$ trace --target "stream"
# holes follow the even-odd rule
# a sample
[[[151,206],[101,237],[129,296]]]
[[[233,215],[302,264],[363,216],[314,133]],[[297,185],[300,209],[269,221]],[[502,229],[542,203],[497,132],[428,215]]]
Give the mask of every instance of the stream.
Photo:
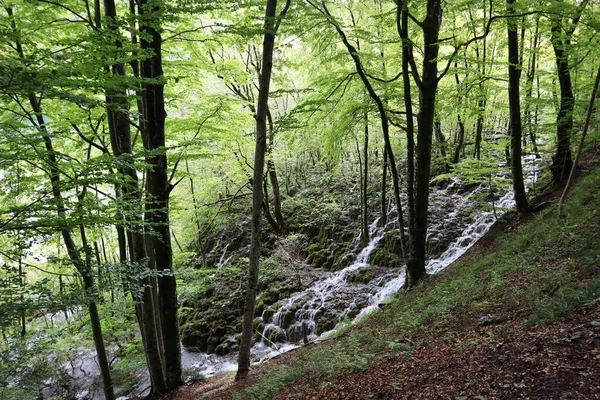
[[[362,270],[368,271],[373,267],[369,263],[371,255],[381,242],[386,232],[397,227],[397,220],[391,219],[384,227],[378,226],[379,220],[375,219],[369,227],[370,243],[354,256],[354,261],[347,267],[335,272],[324,272],[321,279],[284,300],[277,310],[265,310],[263,321],[264,327],[262,334],[251,350],[253,362],[259,362],[298,347],[304,340],[313,341],[322,339],[334,332],[343,324],[353,324],[396,295],[405,283],[405,266],[390,269],[376,276],[367,283],[352,282],[349,277]],[[459,194],[461,183],[456,179],[445,189],[431,190],[430,208],[441,208],[443,218],[431,218],[428,236],[432,236],[451,225],[459,232],[438,256],[428,261],[426,267],[427,273],[436,274],[460,257],[482,237],[487,233],[498,217],[507,209],[514,207],[514,197],[511,189],[494,201],[494,211],[483,211],[474,216],[468,224],[461,223],[463,216],[460,211],[474,205],[473,196],[490,190],[487,184],[482,184],[467,193]],[[79,358],[63,368],[76,380],[79,391],[77,399],[102,399],[98,368],[91,350],[82,350]],[[237,354],[222,356],[188,351],[182,347],[182,363],[187,375],[209,377],[218,373],[237,370]],[[138,375],[139,381],[134,392],[138,395],[148,394],[149,381],[147,371],[141,369]],[[527,173],[526,185],[530,185],[536,180],[536,168],[531,159],[526,159],[525,166]],[[226,257],[226,245],[219,261],[219,268],[227,263],[232,256]],[[361,243],[358,236],[354,243]]]

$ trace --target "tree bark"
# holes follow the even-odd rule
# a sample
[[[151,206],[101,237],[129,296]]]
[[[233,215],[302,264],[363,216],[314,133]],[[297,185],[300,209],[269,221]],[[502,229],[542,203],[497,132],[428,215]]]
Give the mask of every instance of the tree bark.
[[[429,190],[429,183],[431,171],[431,151],[433,131],[433,125],[435,117],[435,102],[438,83],[437,68],[437,61],[439,50],[439,32],[442,20],[441,0],[427,0],[427,9],[425,18],[421,23],[424,41],[424,50],[422,66],[422,75],[419,87],[419,112],[417,116],[418,130],[416,152],[416,170],[414,195],[415,209],[414,225],[407,267],[407,287],[413,286],[425,277],[426,245],[428,218]]]
[[[452,163],[457,164],[460,160],[460,155],[464,147],[465,131],[465,127],[459,114],[457,117],[457,125],[458,129],[457,138],[455,145],[454,153]]]
[[[129,244],[129,260],[140,268],[148,268],[148,260],[143,228],[140,224],[141,220],[141,197],[138,180],[137,171],[134,165],[133,151],[129,118],[129,103],[126,88],[107,90],[106,97],[107,113],[110,138],[113,155],[117,161],[119,173],[125,178],[117,191],[122,194],[123,212],[127,227],[126,234]],[[157,395],[165,394],[167,390],[164,371],[164,362],[161,350],[160,335],[160,328],[157,317],[155,296],[152,290],[152,278],[147,277],[140,281],[133,284],[144,289],[138,295],[136,290],[131,291],[134,296],[136,313],[142,336],[152,387],[152,394]],[[116,48],[122,48],[116,23],[117,13],[114,0],[104,0],[104,10],[107,21],[107,27],[113,34],[115,38],[114,44]],[[111,66],[112,75],[125,76],[125,65],[121,63],[116,63]],[[126,252],[121,248],[125,242],[125,237],[119,237],[121,261],[127,261]],[[118,234],[125,236],[125,232]]]
[[[386,194],[387,188],[387,159],[388,157],[387,152],[387,148],[384,144],[383,153],[382,179],[381,182],[381,226],[385,226],[387,222],[387,198]]]
[[[558,213],[561,218],[565,218],[566,216],[563,212],[563,205],[573,177],[575,169],[579,160],[585,141],[592,115],[594,111],[594,105],[600,84],[600,66],[597,71],[594,85],[587,110],[580,141],[574,162],[567,181],[564,188],[559,201]]]
[[[102,377],[104,393],[107,400],[115,400],[115,396],[109,364],[103,338],[100,319],[94,298],[95,292],[93,273],[89,265],[85,264],[81,259],[70,229],[68,229],[67,215],[61,188],[60,172],[51,136],[47,128],[40,103],[34,93],[29,93],[27,97],[34,115],[31,120],[40,134],[45,146],[45,155],[52,190],[52,194],[56,204],[56,213],[60,221],[61,231],[69,259],[82,278],[86,293],[89,297],[88,308],[97,358]],[[20,59],[24,61],[25,57],[17,26],[13,18],[13,10],[10,6],[5,8],[10,19],[10,27],[16,38],[14,47]]]
[[[573,164],[571,150],[571,136],[573,128],[573,121],[574,99],[570,71],[569,56],[571,45],[571,39],[574,32],[581,17],[581,15],[589,0],[584,0],[580,2],[574,17],[569,23],[558,14],[551,16],[551,41],[555,55],[560,91],[560,103],[557,118],[557,147],[551,168],[554,184],[563,184]]]
[[[402,1],[397,3],[396,26],[399,35],[402,41],[402,65],[403,87],[404,101],[406,116],[407,157],[407,177],[408,233],[409,248],[414,248],[415,214],[416,216],[414,191],[415,189],[415,137],[414,116],[412,104],[412,97],[410,75],[410,64],[415,61],[412,58],[412,43],[408,36],[408,10],[406,1]]]
[[[149,152],[147,159],[149,167],[146,173],[146,188],[147,192],[146,207],[146,222],[154,228],[152,252],[149,257],[155,259],[157,272],[161,273],[158,278],[158,297],[164,350],[165,372],[165,381],[167,390],[171,391],[183,384],[181,358],[181,349],[178,316],[178,307],[176,281],[173,269],[171,240],[169,224],[169,196],[170,190],[167,169],[167,158],[165,146],[165,118],[164,89],[162,63],[162,38],[158,29],[163,10],[162,2],[157,0],[141,0],[139,4],[140,29],[144,34],[139,37],[142,50],[151,50],[152,55],[142,61],[141,77],[152,80],[145,85],[142,97],[144,112],[145,128],[141,134],[145,137],[144,144]]]
[[[536,23],[531,45],[532,54],[529,60],[529,64],[526,77],[527,77],[526,84],[526,94],[525,96],[526,100],[524,113],[528,126],[529,135],[533,153],[539,158],[539,152],[536,139],[537,125],[537,121],[533,121],[531,109],[531,101],[533,94],[533,89],[537,63],[537,50],[540,38],[539,27],[539,15],[536,15]],[[537,109],[537,103],[536,105],[536,111]]]
[[[361,200],[362,208],[362,227],[363,233],[362,238],[363,246],[366,247],[370,239],[369,237],[368,218],[368,170],[369,172],[368,163],[369,132],[368,125],[368,116],[366,113],[365,116],[364,141],[363,144],[363,168],[362,191],[361,189],[362,196]]]
[[[527,212],[529,208],[525,190],[523,178],[521,141],[522,137],[522,125],[520,111],[520,73],[519,40],[517,28],[517,23],[515,18],[508,18],[507,23],[508,27],[507,31],[508,41],[508,60],[509,64],[508,69],[509,80],[508,91],[510,114],[510,160],[513,182],[513,188],[517,210],[521,213]],[[512,16],[515,12],[514,7],[515,0],[507,0],[507,14]]]
[[[273,62],[273,55],[276,31],[279,25],[276,19],[277,0],[267,0],[264,25],[264,35],[262,49],[262,68],[259,80],[259,91],[256,112],[256,140],[254,162],[252,215],[250,256],[244,306],[243,331],[240,346],[236,379],[242,379],[247,376],[250,364],[250,352],[253,336],[253,322],[257,288],[258,282],[261,245],[260,231],[262,214],[261,209],[263,201],[263,177],[265,162],[265,156],[267,144],[267,112]],[[290,2],[288,0],[278,19],[283,17],[287,11]]]

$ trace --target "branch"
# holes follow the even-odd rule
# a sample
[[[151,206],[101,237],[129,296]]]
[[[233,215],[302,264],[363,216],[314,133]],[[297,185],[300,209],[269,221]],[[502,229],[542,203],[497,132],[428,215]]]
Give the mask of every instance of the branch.
[[[94,142],[83,134],[79,128],[75,123],[72,123],[71,125],[81,139],[88,144],[93,147],[99,150],[103,153],[105,154],[109,154],[109,152],[107,148],[99,145]]]
[[[42,196],[31,203],[27,205],[17,212],[10,218],[6,221],[0,225],[0,231],[5,227],[11,222],[15,220],[16,218],[22,214],[28,209],[32,207],[46,198],[51,192],[47,192],[42,195]]]
[[[57,2],[46,0],[38,0],[39,2],[44,3],[50,4],[64,9],[65,10],[71,13],[81,20],[82,21],[88,24],[93,30],[98,31],[98,29],[91,21],[75,11],[69,7],[59,2]]]
[[[437,78],[438,82],[444,77],[449,70],[452,64],[454,59],[458,53],[462,48],[467,48],[471,44],[479,40],[486,38],[489,33],[491,28],[492,22],[499,19],[514,18],[522,17],[530,15],[541,14],[543,13],[540,11],[537,10],[520,13],[521,14],[501,15],[491,16],[487,22],[483,34],[475,36],[464,42],[456,46],[447,63],[443,70]],[[490,14],[491,15],[493,11],[493,4],[492,0],[489,0]]]
[[[54,275],[59,276],[76,277],[76,275],[72,274],[63,273],[59,273],[46,270],[32,264],[30,264],[22,260],[19,260],[10,254],[1,250],[0,251],[0,255],[10,260],[15,262],[19,262],[19,261],[24,265],[38,270],[45,273]]]

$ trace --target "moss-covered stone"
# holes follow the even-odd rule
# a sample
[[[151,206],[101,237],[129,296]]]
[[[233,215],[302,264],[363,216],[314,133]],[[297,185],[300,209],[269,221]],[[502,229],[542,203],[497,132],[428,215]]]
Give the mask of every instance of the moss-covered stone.
[[[263,319],[260,317],[258,317],[253,320],[253,327],[255,331],[261,332],[264,330],[264,326]]]
[[[348,282],[355,283],[361,283],[365,284],[369,282],[373,279],[373,276],[369,267],[361,267],[352,273],[347,277]]]

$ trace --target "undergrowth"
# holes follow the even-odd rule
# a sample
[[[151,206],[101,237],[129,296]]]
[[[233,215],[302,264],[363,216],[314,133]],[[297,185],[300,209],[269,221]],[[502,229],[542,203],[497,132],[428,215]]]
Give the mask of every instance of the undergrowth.
[[[594,168],[573,188],[565,207],[568,216],[564,219],[558,217],[556,203],[518,225],[508,222],[503,225],[506,233],[499,236],[486,246],[481,246],[443,272],[407,293],[399,294],[392,302],[362,321],[359,325],[345,329],[330,340],[296,351],[291,362],[284,365],[262,367],[256,383],[236,394],[236,399],[272,399],[290,383],[304,377],[296,386],[318,388],[329,384],[338,377],[365,369],[375,360],[400,354],[407,360],[418,347],[431,345],[432,340],[455,340],[487,319],[497,318],[497,323],[502,323],[504,314],[517,322],[517,329],[524,329],[528,326],[549,323],[570,313],[576,308],[600,301],[599,253],[596,245],[600,235],[600,194],[596,191],[600,180],[600,168]]]

